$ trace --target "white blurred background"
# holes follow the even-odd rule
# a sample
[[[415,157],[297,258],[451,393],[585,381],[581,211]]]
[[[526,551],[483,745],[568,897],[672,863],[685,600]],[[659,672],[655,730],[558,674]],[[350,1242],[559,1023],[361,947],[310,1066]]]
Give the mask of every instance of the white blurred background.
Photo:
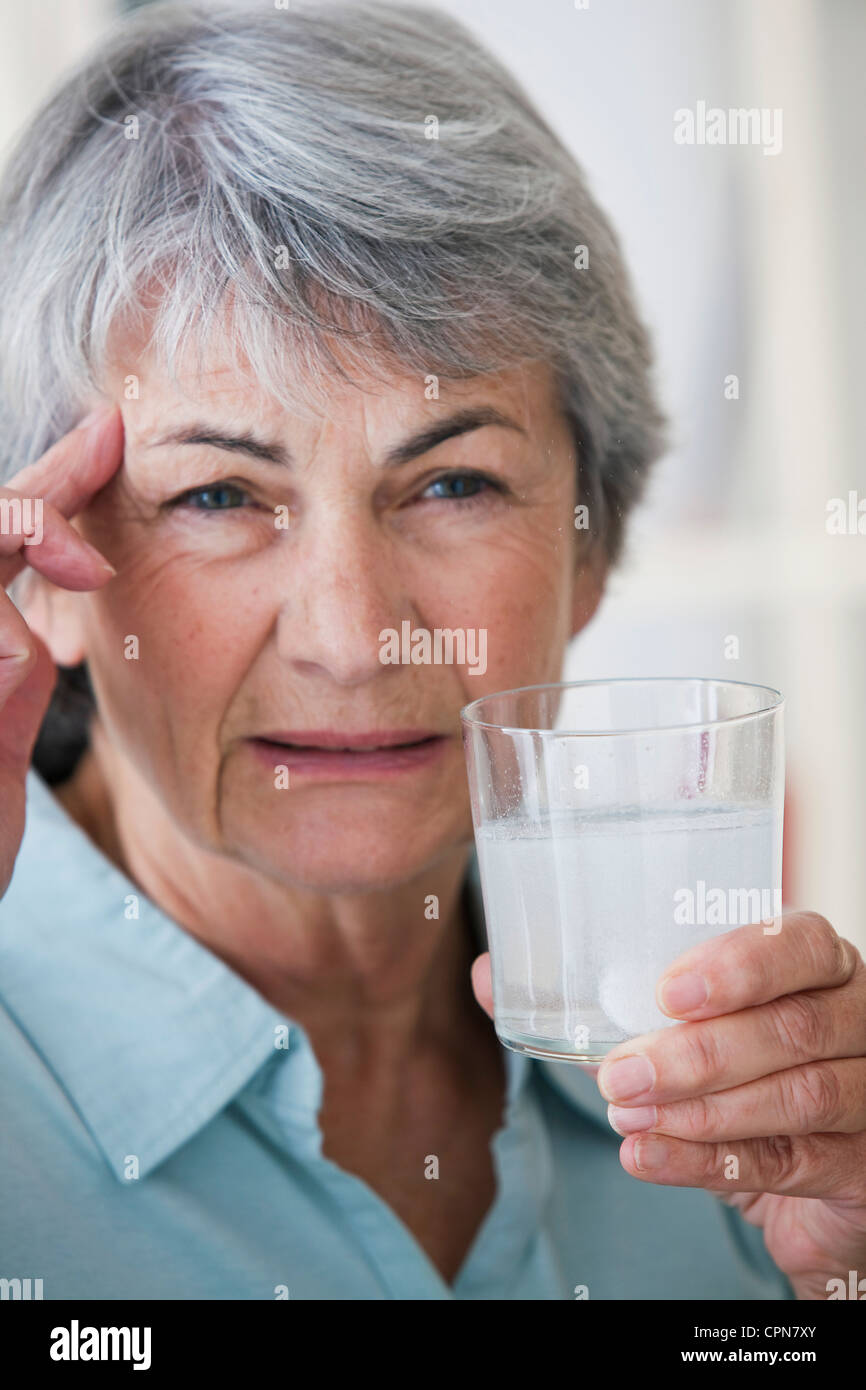
[[[661,394],[674,425],[675,447],[659,467],[648,501],[634,519],[627,554],[594,621],[573,645],[567,677],[682,674],[724,677],[774,686],[787,697],[785,905],[814,908],[866,951],[866,535],[827,533],[829,499],[862,500],[866,534],[866,392],[861,385],[866,314],[866,217],[862,75],[866,61],[866,7],[861,0],[447,0],[438,2],[469,25],[506,62],[575,154],[620,233],[643,313],[655,338]],[[120,0],[42,0],[35,6],[0,0],[0,150],[65,69],[124,7]],[[717,107],[782,109],[782,151],[766,156],[760,145],[679,145],[673,140],[675,110]]]

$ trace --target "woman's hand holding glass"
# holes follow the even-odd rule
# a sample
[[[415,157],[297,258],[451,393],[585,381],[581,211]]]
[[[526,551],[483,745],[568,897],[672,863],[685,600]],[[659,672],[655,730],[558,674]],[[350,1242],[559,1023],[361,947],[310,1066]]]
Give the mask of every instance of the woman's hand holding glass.
[[[838,1278],[847,1288],[850,1270],[866,1278],[866,965],[857,949],[816,912],[784,913],[778,933],[766,933],[761,925],[745,925],[697,945],[674,962],[657,984],[658,1007],[681,1024],[620,1043],[597,1070],[600,1093],[608,1100],[611,1125],[624,1137],[619,1160],[635,1179],[672,1186],[705,1188],[739,1209],[749,1223],[762,1227],[768,1251],[802,1299],[826,1299]],[[488,954],[475,960],[472,975],[477,1001],[493,1016]]]

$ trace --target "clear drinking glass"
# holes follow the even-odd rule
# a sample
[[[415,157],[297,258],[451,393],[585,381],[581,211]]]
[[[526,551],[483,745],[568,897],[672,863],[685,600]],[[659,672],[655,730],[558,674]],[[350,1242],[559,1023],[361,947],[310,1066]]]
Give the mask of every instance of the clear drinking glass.
[[[738,682],[690,677],[602,680],[533,686],[483,696],[460,711],[491,960],[495,1024],[500,1041],[511,1049],[549,1058],[598,1063],[619,1042],[673,1023],[655,1004],[658,977],[690,946],[750,922],[762,923],[766,935],[780,931],[784,776],[783,699],[777,690]]]

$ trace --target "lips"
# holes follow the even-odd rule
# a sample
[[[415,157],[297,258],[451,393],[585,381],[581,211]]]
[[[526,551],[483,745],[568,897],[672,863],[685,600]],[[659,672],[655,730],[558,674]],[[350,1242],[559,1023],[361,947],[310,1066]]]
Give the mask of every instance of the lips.
[[[258,736],[265,741],[301,749],[342,752],[367,752],[380,749],[415,746],[440,736],[433,731],[421,729],[370,731],[347,733],[323,730],[305,731],[283,731],[271,732]]]
[[[279,764],[286,764],[292,778],[300,778],[306,782],[366,781],[403,776],[435,764],[448,746],[448,737],[427,729],[411,728],[407,729],[346,731],[340,730],[271,731],[250,740],[251,748],[268,766],[270,771]]]

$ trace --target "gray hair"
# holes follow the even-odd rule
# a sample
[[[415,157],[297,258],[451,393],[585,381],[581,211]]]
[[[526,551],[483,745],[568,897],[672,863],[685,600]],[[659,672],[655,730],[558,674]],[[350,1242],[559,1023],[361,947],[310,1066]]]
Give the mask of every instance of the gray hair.
[[[538,358],[549,362],[576,443],[579,498],[589,510],[587,541],[613,563],[620,555],[626,518],[664,446],[664,420],[651,386],[651,353],[613,228],[588,192],[580,168],[513,78],[461,23],[434,8],[360,0],[356,3],[296,3],[289,9],[158,3],[124,18],[41,108],[13,149],[0,186],[0,476],[4,481],[73,426],[106,370],[113,327],[150,321],[152,345],[173,375],[183,348],[206,343],[227,310],[235,365],[293,411],[323,410],[328,375],[414,374],[457,379]],[[285,369],[287,360],[303,365],[303,376]]]

